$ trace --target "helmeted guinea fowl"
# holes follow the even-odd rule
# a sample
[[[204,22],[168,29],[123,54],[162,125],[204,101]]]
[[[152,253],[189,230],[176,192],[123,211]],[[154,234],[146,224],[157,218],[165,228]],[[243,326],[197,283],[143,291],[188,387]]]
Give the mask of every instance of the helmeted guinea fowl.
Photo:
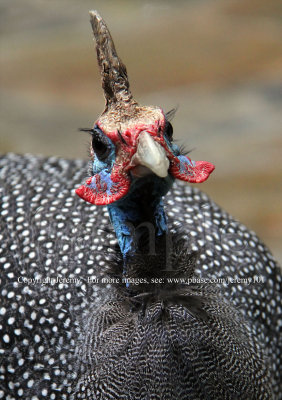
[[[279,328],[281,324],[280,289],[281,277],[279,268],[268,251],[255,235],[234,220],[197,189],[172,180],[178,178],[191,182],[199,182],[207,178],[213,167],[210,163],[192,161],[180,152],[173,142],[170,116],[157,107],[141,107],[132,99],[125,67],[117,56],[111,37],[103,21],[96,12],[91,12],[91,21],[97,44],[97,52],[107,104],[104,112],[90,131],[92,150],[92,177],[76,191],[87,203],[73,196],[73,187],[79,183],[85,173],[85,162],[9,154],[1,158],[1,266],[1,353],[0,398],[15,399],[255,399],[280,398],[279,365]],[[120,249],[112,250],[116,238],[107,219],[109,215],[115,229]],[[109,288],[102,282],[114,282]]]

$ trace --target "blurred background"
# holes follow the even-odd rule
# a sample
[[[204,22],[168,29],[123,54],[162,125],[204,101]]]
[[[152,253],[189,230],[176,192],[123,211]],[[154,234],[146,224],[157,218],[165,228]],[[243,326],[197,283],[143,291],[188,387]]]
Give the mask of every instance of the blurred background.
[[[127,66],[133,94],[140,103],[162,106],[166,111],[179,106],[173,123],[176,138],[186,144],[187,149],[193,149],[192,159],[213,161],[217,168],[209,181],[199,187],[236,218],[255,231],[270,248],[278,260],[282,260],[281,234],[282,230],[281,186],[282,170],[281,154],[282,144],[282,100],[281,3],[277,0],[192,0],[188,1],[72,0],[0,0],[1,68],[0,152],[32,153],[70,158],[87,158],[88,136],[77,131],[78,127],[90,127],[103,109],[104,101],[89,22],[88,9],[98,9],[110,28],[119,54]]]

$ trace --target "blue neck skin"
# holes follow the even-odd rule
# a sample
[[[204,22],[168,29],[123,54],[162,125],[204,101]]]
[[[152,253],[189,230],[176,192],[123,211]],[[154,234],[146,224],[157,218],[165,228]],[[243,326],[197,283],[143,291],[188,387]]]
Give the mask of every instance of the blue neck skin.
[[[115,230],[118,241],[125,263],[128,255],[138,252],[138,242],[141,232],[148,234],[149,240],[153,240],[157,237],[167,232],[167,226],[166,217],[164,209],[162,197],[168,192],[171,187],[174,179],[170,176],[164,178],[160,178],[154,175],[150,175],[146,177],[133,180],[131,184],[131,188],[128,194],[120,200],[107,206],[111,222]]]

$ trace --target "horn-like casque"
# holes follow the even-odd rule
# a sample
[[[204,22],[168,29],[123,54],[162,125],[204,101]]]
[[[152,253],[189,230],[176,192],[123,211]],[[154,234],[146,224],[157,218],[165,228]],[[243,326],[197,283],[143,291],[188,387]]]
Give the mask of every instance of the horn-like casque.
[[[96,10],[88,12],[90,13],[90,20],[96,42],[97,57],[101,75],[103,88],[106,101],[106,112],[109,107],[118,105],[134,103],[136,104],[129,89],[129,84],[126,67],[118,56],[115,47],[112,37],[104,21]]]

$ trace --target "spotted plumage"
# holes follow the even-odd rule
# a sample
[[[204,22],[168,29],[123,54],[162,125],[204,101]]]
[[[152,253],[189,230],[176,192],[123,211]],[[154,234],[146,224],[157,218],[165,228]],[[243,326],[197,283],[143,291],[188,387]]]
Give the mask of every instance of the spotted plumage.
[[[77,368],[81,346],[81,338],[91,334],[87,329],[100,305],[113,293],[109,285],[94,282],[102,276],[107,260],[111,260],[113,251],[117,242],[109,222],[106,207],[94,206],[82,201],[73,195],[73,187],[82,181],[87,172],[86,162],[8,154],[0,159],[1,201],[0,261],[1,265],[1,331],[0,399],[69,399],[80,379]],[[253,232],[237,222],[195,187],[188,186],[180,182],[175,184],[165,200],[169,229],[176,232],[180,225],[189,250],[199,252],[195,272],[200,277],[225,281],[214,283],[222,292],[223,298],[233,306],[245,318],[269,363],[273,398],[279,399],[280,348],[279,344],[281,324],[281,271],[270,253]],[[40,281],[50,277],[63,282],[41,284]],[[227,279],[236,279],[241,281],[227,284]],[[23,278],[39,280],[35,284]],[[94,398],[82,391],[88,400]],[[250,284],[244,283],[244,279],[251,279]],[[74,279],[68,283],[62,279]]]

